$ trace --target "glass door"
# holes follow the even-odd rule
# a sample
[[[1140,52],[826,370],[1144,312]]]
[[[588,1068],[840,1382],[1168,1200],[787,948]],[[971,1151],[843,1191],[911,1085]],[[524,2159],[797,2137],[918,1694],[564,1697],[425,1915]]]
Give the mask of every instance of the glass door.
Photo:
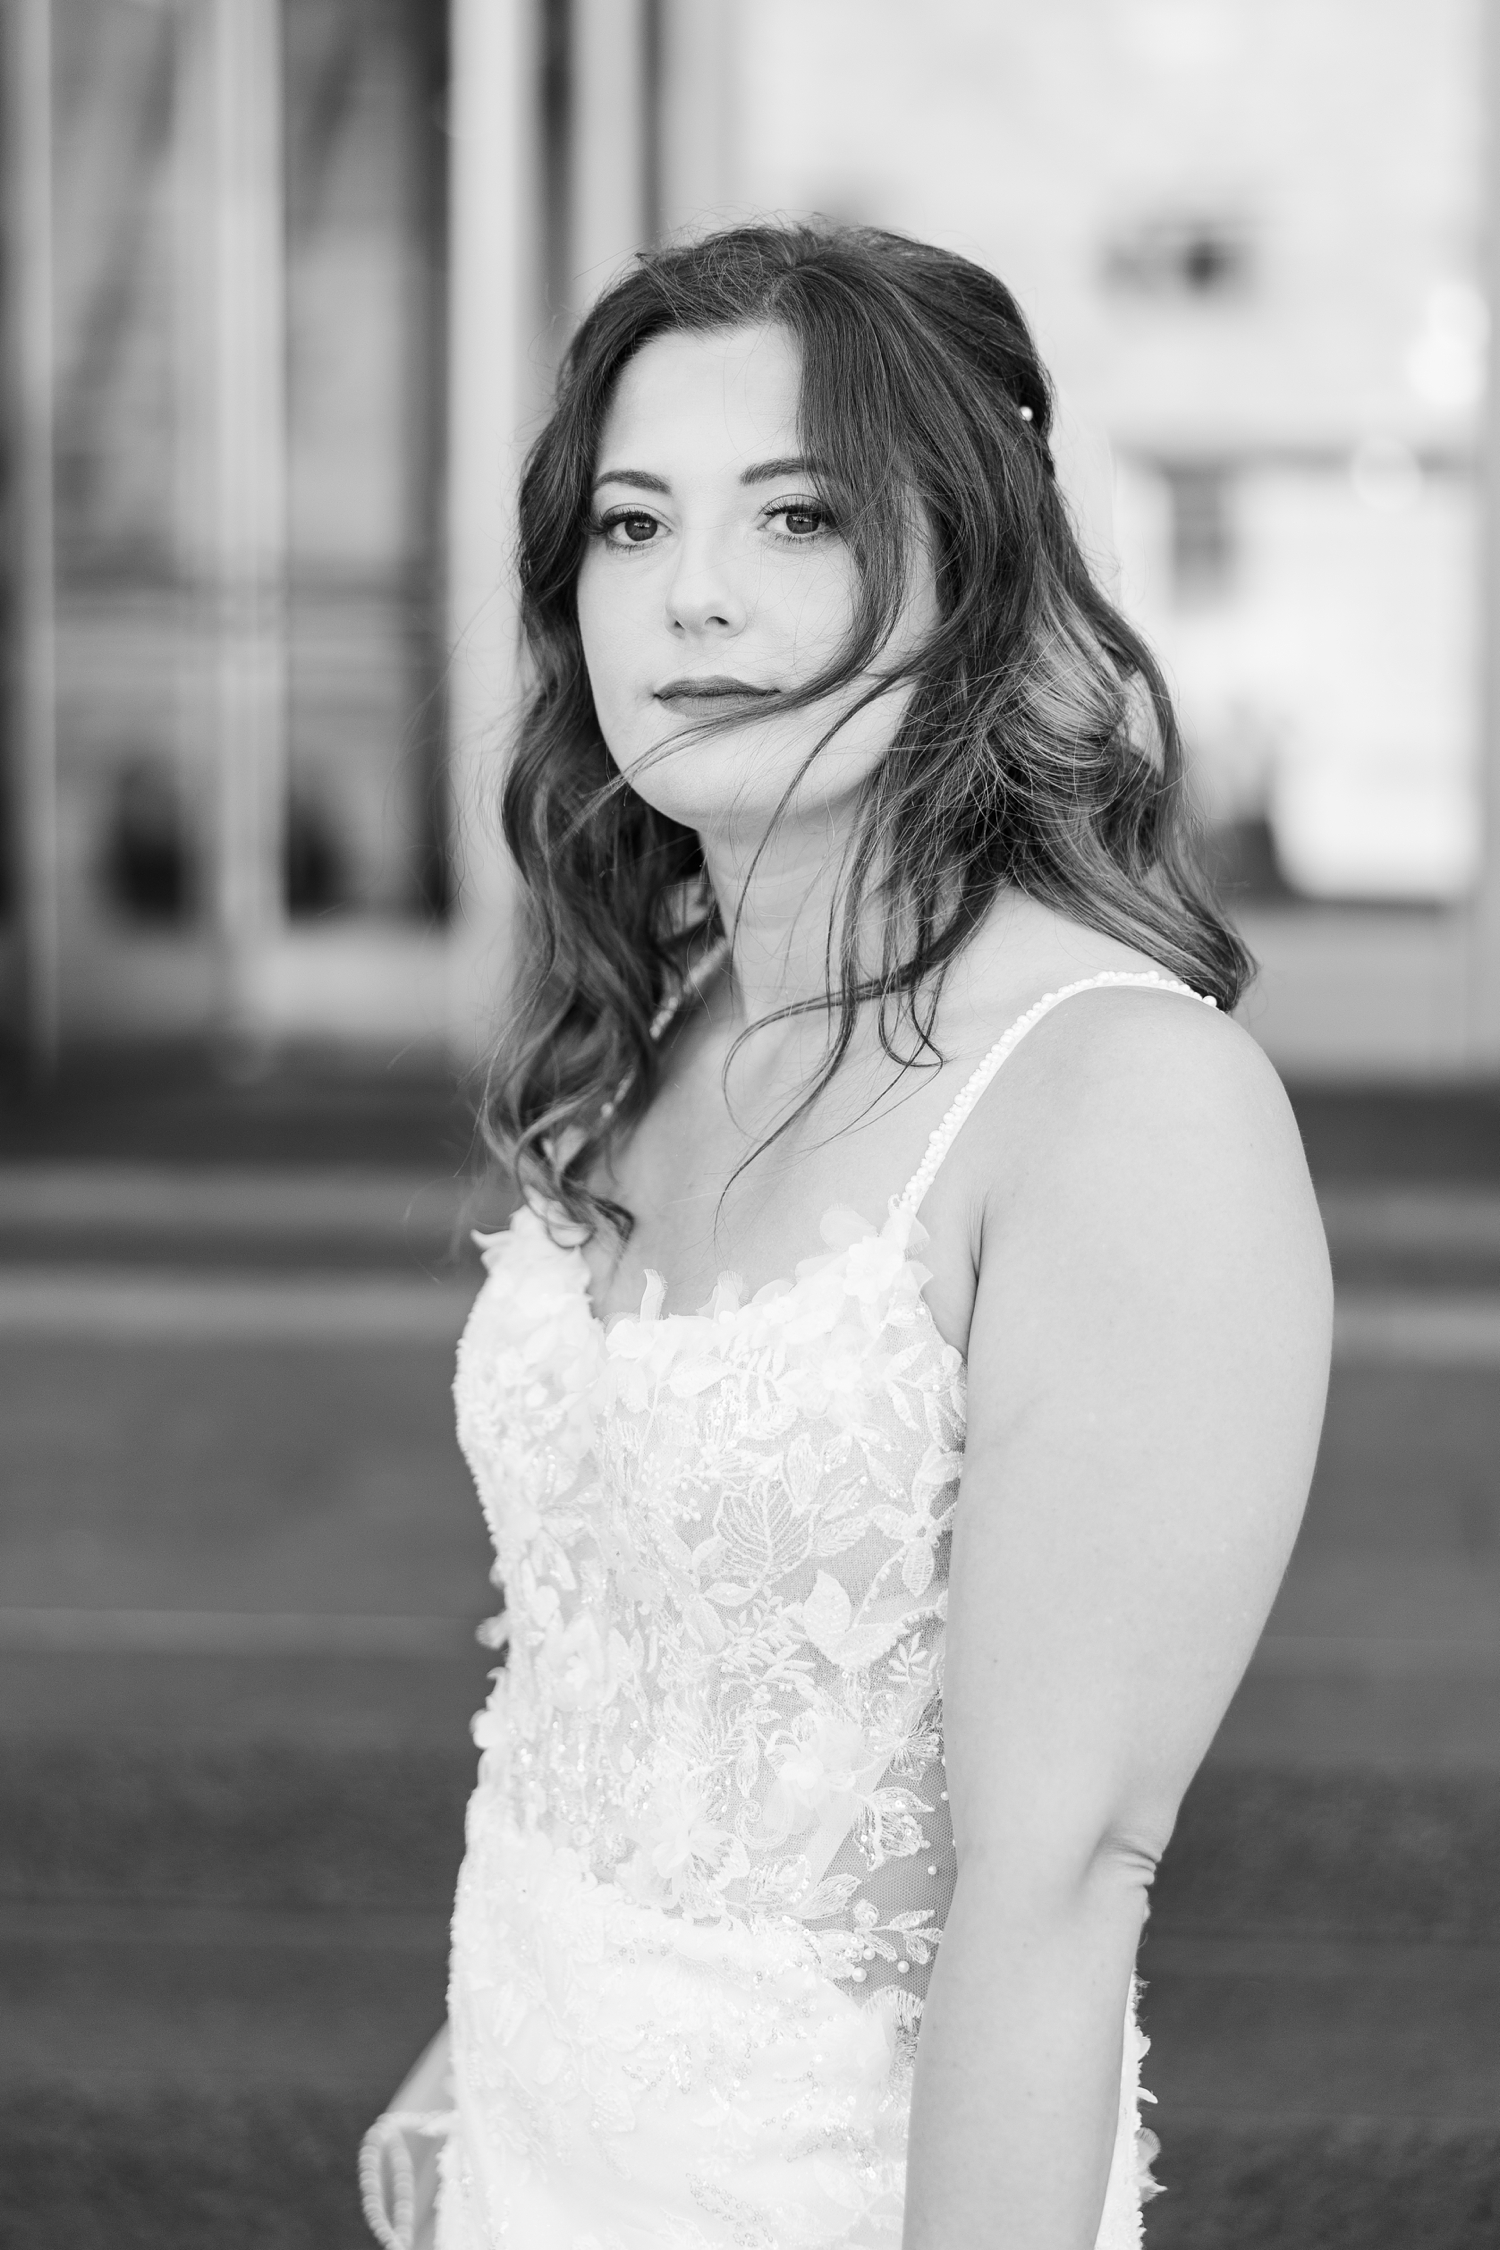
[[[298,1031],[443,1031],[442,934],[453,887],[444,745],[442,517],[448,10],[414,0],[182,0],[164,7],[77,0],[21,0],[6,12],[11,396],[13,668],[33,683],[29,717],[12,700],[7,769],[31,1011],[51,1020],[42,1042],[214,1035],[247,1046]]]

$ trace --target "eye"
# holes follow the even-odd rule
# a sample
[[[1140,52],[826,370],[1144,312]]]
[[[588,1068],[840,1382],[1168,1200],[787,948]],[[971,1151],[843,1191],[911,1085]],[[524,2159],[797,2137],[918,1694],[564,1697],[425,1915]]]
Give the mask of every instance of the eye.
[[[766,511],[767,520],[780,523],[780,535],[789,543],[807,543],[831,527],[831,518],[828,510],[815,502],[798,500],[775,504]]]
[[[599,530],[607,543],[615,547],[640,546],[651,543],[661,528],[660,521],[646,510],[626,508],[615,511],[601,519]]]

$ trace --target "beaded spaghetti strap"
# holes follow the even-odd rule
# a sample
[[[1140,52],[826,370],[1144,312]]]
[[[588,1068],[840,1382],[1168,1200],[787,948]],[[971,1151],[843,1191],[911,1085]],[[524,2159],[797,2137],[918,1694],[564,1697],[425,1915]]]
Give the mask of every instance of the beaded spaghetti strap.
[[[1199,994],[1185,983],[1156,971],[1136,972],[1102,972],[1046,994],[1009,1027],[976,1068],[932,1134],[920,1166],[904,1190],[891,1199],[892,1212],[915,1211],[931,1187],[939,1169],[961,1127],[996,1074],[1026,1034],[1060,1003],[1084,991],[1108,987],[1154,989],[1191,998],[1213,1009],[1218,1004],[1211,996]]]
[[[658,1008],[649,1027],[649,1036],[653,1042],[659,1041],[681,1010],[689,996],[696,996],[726,958],[730,949],[730,936],[724,932],[704,953],[675,992],[667,997]]]

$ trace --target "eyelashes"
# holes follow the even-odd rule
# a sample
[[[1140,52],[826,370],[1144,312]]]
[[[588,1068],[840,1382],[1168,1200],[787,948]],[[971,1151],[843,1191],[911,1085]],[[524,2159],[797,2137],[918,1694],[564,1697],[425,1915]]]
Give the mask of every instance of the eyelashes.
[[[618,548],[647,546],[654,543],[654,533],[662,528],[658,519],[647,510],[636,508],[618,508],[605,512],[590,525],[591,532],[608,544]],[[647,536],[641,540],[630,536],[626,528],[637,526],[647,528]],[[627,533],[625,537],[617,539],[612,535],[617,532]]]
[[[819,500],[801,497],[774,501],[761,510],[758,521],[769,528],[782,520],[786,529],[769,531],[775,543],[788,547],[805,547],[816,543],[836,528],[831,511]],[[641,551],[659,543],[658,534],[668,528],[652,510],[638,504],[622,504],[599,513],[589,524],[589,534],[616,552]]]

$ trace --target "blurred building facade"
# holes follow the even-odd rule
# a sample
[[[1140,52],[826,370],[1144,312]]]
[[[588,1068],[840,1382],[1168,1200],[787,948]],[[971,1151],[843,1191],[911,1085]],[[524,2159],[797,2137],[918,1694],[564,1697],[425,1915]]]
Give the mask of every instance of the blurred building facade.
[[[1499,729],[1491,671],[1496,502],[1486,377],[1496,67],[1477,0],[928,0],[349,0],[7,0],[5,64],[7,463],[4,989],[7,1022],[36,1051],[110,1037],[334,1038],[472,1046],[504,974],[506,881],[487,811],[514,686],[508,512],[517,461],[569,323],[635,246],[716,217],[816,211],[925,233],[994,265],[1019,292],[1061,384],[1063,472],[1098,563],[1163,652],[1177,684],[1217,863],[1266,971],[1249,1019],[1279,1059],[1305,1075],[1481,1075],[1500,1069]]]

